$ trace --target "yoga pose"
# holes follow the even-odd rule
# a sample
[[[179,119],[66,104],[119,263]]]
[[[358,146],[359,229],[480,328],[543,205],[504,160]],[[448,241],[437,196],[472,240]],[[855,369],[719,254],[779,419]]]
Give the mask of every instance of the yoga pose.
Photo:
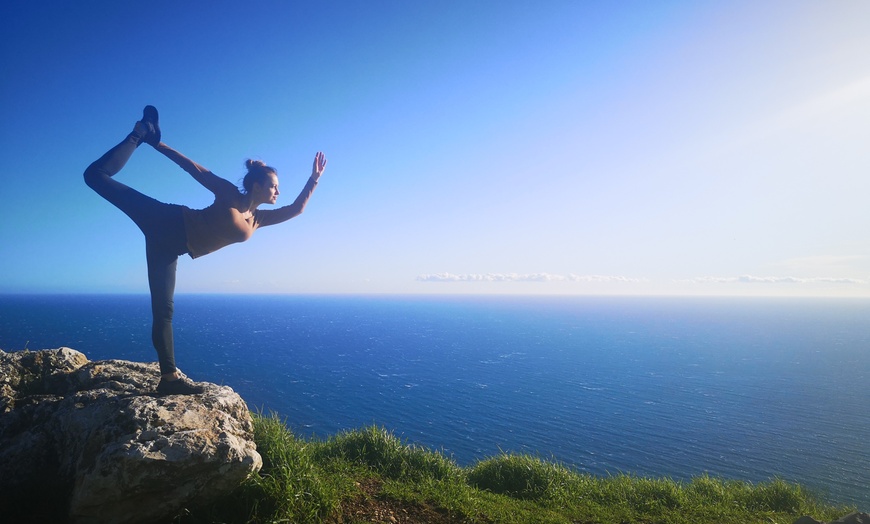
[[[293,203],[277,209],[260,210],[260,204],[275,204],[279,193],[277,171],[260,161],[246,160],[247,173],[243,180],[243,190],[182,155],[162,142],[157,110],[152,106],[145,106],[142,121],[137,122],[129,135],[86,169],[84,179],[88,186],[122,211],[133,220],[145,236],[147,267],[153,317],[152,340],[158,356],[161,378],[157,391],[162,394],[194,394],[203,392],[203,387],[179,375],[175,366],[172,321],[177,258],[186,253],[195,259],[231,244],[249,239],[256,229],[286,221],[302,213],[328,162],[321,151],[315,155],[311,176]],[[147,143],[174,162],[215,195],[214,203],[205,209],[195,210],[184,206],[162,203],[119,182],[113,178],[123,167],[141,143]]]

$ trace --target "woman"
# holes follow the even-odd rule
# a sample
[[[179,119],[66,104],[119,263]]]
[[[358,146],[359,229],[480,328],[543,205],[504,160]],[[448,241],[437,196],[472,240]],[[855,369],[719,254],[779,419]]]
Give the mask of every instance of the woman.
[[[243,191],[159,141],[161,136],[156,107],[145,106],[143,119],[135,124],[133,131],[121,142],[88,167],[83,176],[87,185],[130,217],[145,235],[148,276],[153,316],[152,341],[158,355],[161,377],[157,390],[160,394],[194,394],[203,392],[203,388],[180,375],[175,367],[172,322],[177,259],[185,253],[197,258],[233,243],[245,241],[259,228],[283,222],[301,214],[328,162],[321,151],[316,154],[310,178],[295,201],[290,205],[271,210],[259,210],[260,204],[274,204],[279,194],[276,170],[259,161],[246,160],[247,173],[243,179]],[[183,206],[162,203],[119,182],[113,178],[124,166],[138,146],[143,143],[148,144],[177,164],[216,196],[214,203],[201,211]]]

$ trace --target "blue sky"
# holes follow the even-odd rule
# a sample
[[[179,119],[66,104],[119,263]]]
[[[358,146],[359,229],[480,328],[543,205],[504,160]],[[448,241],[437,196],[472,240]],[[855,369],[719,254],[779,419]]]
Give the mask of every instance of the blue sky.
[[[870,190],[870,3],[861,1],[607,2],[575,1],[398,1],[154,2],[15,1],[3,3],[0,148],[7,219],[1,222],[0,293],[147,292],[143,239],[131,221],[85,186],[80,176],[86,166],[127,134],[147,103],[159,107],[164,141],[233,183],[242,178],[245,158],[259,158],[278,168],[283,193],[278,204],[289,203],[305,182],[315,151],[325,150],[330,163],[304,215],[203,258],[179,262],[178,292],[283,293],[472,293],[870,296],[870,212],[866,201]],[[163,201],[205,208],[211,195],[165,158],[146,146],[139,149],[118,179]]]

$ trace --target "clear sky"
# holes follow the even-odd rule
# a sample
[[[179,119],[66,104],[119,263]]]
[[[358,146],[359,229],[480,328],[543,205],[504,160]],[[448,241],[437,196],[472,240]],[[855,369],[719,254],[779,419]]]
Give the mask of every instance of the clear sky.
[[[278,204],[290,203],[306,181],[315,151],[325,151],[329,165],[304,215],[200,259],[180,261],[177,292],[624,294],[870,296],[870,1],[809,1],[651,2],[463,0],[412,1],[11,1],[0,6],[2,197],[6,219],[1,222],[0,293],[147,292],[143,240],[136,226],[82,183],[83,169],[127,134],[147,103],[159,108],[164,142],[235,183],[243,176],[245,158],[261,159],[278,169],[282,191]],[[211,204],[210,194],[167,159],[143,145],[118,179],[160,200],[198,208]]]

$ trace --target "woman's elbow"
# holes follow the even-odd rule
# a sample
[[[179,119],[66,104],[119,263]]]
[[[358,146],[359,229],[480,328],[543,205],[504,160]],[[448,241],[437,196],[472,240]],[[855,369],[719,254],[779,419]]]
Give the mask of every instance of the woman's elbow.
[[[298,203],[290,206],[289,213],[289,218],[294,218],[302,214],[306,206],[305,202],[301,203]]]

